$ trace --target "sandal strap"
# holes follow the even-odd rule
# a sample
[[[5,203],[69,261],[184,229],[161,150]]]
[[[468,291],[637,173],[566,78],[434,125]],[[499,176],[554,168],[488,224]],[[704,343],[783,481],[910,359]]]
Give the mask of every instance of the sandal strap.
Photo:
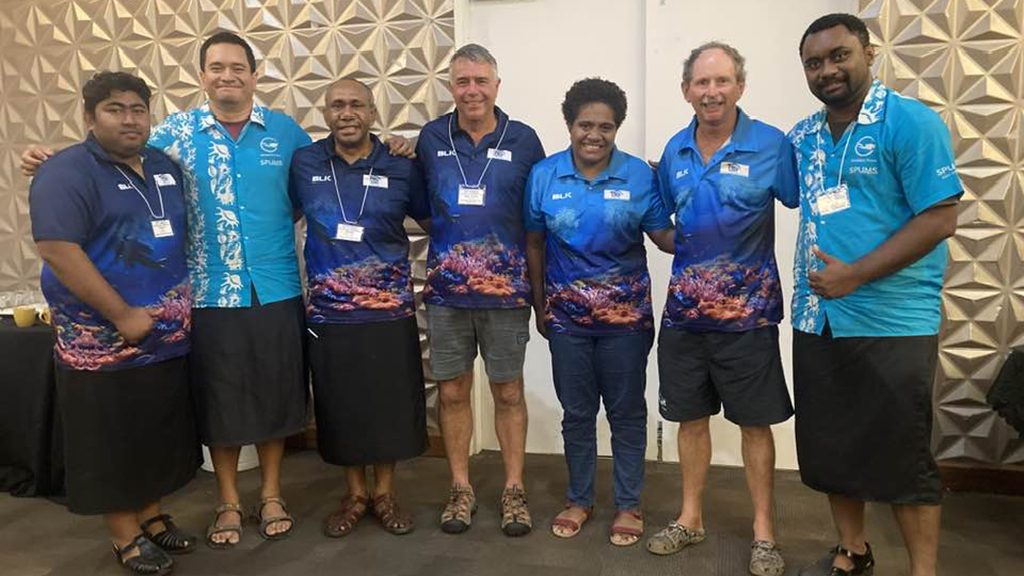
[[[378,516],[383,523],[387,524],[392,524],[397,520],[401,521],[405,519],[402,514],[398,503],[393,493],[387,493],[378,495],[373,498],[373,508],[374,514]]]
[[[286,507],[287,505],[284,499],[280,497],[275,496],[273,497],[261,498],[259,506],[257,510],[256,517],[264,524],[282,521],[294,521],[293,517],[289,514]],[[281,507],[282,513],[271,516],[267,516],[263,514],[264,508],[270,504],[277,504]]]
[[[236,512],[240,514],[240,515],[244,515],[244,511],[242,506],[238,503],[223,503],[215,508],[215,513],[219,515],[226,512]]]
[[[140,534],[127,544],[119,548],[117,545],[113,545],[114,551],[120,562],[125,563],[124,555],[139,547],[142,543],[140,539],[144,540],[146,536]]]
[[[865,542],[866,551],[862,554],[858,554],[844,547],[840,544],[837,544],[832,550],[832,555],[842,555],[854,561],[865,558],[870,555],[871,551],[870,545]]]
[[[172,516],[166,513],[162,513],[146,520],[139,525],[144,532],[148,532],[148,530],[151,525],[159,522],[164,524],[167,529],[170,529],[173,525]]]
[[[358,521],[366,515],[369,510],[368,505],[369,499],[365,496],[353,496],[350,494],[342,498],[339,509],[329,515],[324,521],[324,526],[325,530],[330,532],[328,535],[337,537],[348,533],[352,531]]]

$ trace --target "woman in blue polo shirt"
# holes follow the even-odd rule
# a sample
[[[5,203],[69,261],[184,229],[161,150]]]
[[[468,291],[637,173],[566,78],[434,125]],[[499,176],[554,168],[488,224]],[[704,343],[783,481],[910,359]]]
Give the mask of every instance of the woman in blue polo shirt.
[[[611,428],[616,515],[611,527],[611,543],[625,547],[637,543],[644,530],[639,498],[642,487],[646,432],[645,371],[654,331],[644,238],[645,232],[664,252],[673,252],[671,215],[661,202],[654,173],[644,161],[615,148],[615,136],[626,115],[626,95],[615,83],[593,77],[576,82],[566,94],[562,107],[572,146],[551,156],[534,166],[528,182],[524,209],[528,240],[528,257],[538,330],[549,339],[556,393],[563,408],[563,441],[570,476],[565,508],[552,522],[551,530],[558,537],[574,537],[592,513],[596,461],[596,416],[603,399]]]
[[[57,391],[64,433],[67,506],[75,514],[104,514],[117,559],[129,569],[142,574],[164,574],[174,564],[167,554],[193,551],[197,539],[176,528],[169,516],[160,513],[160,499],[188,483],[201,462],[185,361],[189,348],[191,296],[185,261],[185,211],[180,170],[164,153],[145,146],[150,129],[149,89],[143,80],[125,73],[100,72],[82,88],[90,133],[84,142],[65,149],[40,168],[29,192],[33,236],[44,262],[40,285],[51,309],[56,338],[55,350]]]
[[[407,215],[420,222],[429,219],[429,209],[420,171],[410,159],[392,155],[370,131],[376,116],[372,94],[363,83],[346,78],[329,87],[323,113],[331,135],[297,151],[292,159],[289,190],[295,208],[303,213],[308,227],[304,252],[308,285],[306,311],[319,453],[326,462],[344,467],[348,490],[337,509],[324,520],[323,533],[331,538],[349,535],[361,517],[371,509],[386,531],[401,535],[413,530],[412,518],[400,510],[392,484],[395,462],[420,455],[426,447],[425,392],[408,254],[409,242],[404,223]],[[374,482],[372,493],[367,482],[366,466],[373,466]]]

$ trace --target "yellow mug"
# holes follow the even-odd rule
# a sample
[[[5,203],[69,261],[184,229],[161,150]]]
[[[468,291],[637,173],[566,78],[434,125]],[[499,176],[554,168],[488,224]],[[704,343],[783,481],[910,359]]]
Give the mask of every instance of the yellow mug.
[[[36,309],[32,306],[19,306],[14,308],[13,313],[15,324],[19,327],[23,328],[33,326],[36,320]]]
[[[41,309],[38,313],[38,320],[42,323],[46,325],[51,325],[51,314],[50,309],[47,307]]]

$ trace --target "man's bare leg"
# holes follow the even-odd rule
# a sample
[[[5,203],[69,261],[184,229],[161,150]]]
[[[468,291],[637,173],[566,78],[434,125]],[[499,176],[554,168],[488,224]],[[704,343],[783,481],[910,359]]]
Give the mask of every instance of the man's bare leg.
[[[676,523],[694,531],[704,530],[702,514],[702,498],[711,459],[711,440],[708,417],[680,423],[677,434],[677,443],[682,479],[682,507]]]
[[[240,497],[237,490],[237,467],[241,446],[227,447],[211,447],[209,449],[217,482],[220,501],[225,504],[240,505]],[[231,511],[225,511],[220,514],[216,520],[216,526],[231,525],[241,525],[243,518],[239,512]],[[239,540],[238,534],[233,532],[220,532],[210,536],[211,541],[222,544],[223,543],[237,544]]]
[[[742,453],[747,484],[750,493],[754,511],[754,521],[753,526],[754,540],[775,542],[773,519],[773,501],[775,449],[771,427],[741,427],[742,437]]]
[[[941,507],[937,505],[892,505],[893,511],[901,531],[911,564],[910,576],[935,576],[936,572],[938,545],[940,529]]]
[[[473,372],[471,370],[454,379],[439,382],[440,424],[453,486],[470,486],[469,475],[469,453],[473,430],[473,420],[471,398]]]
[[[523,486],[523,479],[528,416],[527,407],[524,396],[524,380],[520,377],[515,380],[503,383],[491,382],[490,386],[495,406],[495,428],[500,447],[506,474],[505,487]]]

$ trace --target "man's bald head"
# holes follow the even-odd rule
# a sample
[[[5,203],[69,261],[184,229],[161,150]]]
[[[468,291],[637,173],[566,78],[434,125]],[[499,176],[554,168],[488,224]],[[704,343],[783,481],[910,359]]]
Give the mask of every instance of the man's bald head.
[[[332,83],[327,89],[325,93],[325,104],[329,105],[333,93],[339,88],[346,87],[350,88],[355,87],[362,91],[366,102],[370,107],[374,107],[374,96],[372,91],[366,83],[354,78],[342,78]]]
[[[347,153],[367,155],[372,148],[370,132],[377,118],[372,92],[366,84],[353,78],[343,78],[330,85],[326,92],[323,112],[326,126],[330,129],[334,138],[337,153],[343,155]]]

